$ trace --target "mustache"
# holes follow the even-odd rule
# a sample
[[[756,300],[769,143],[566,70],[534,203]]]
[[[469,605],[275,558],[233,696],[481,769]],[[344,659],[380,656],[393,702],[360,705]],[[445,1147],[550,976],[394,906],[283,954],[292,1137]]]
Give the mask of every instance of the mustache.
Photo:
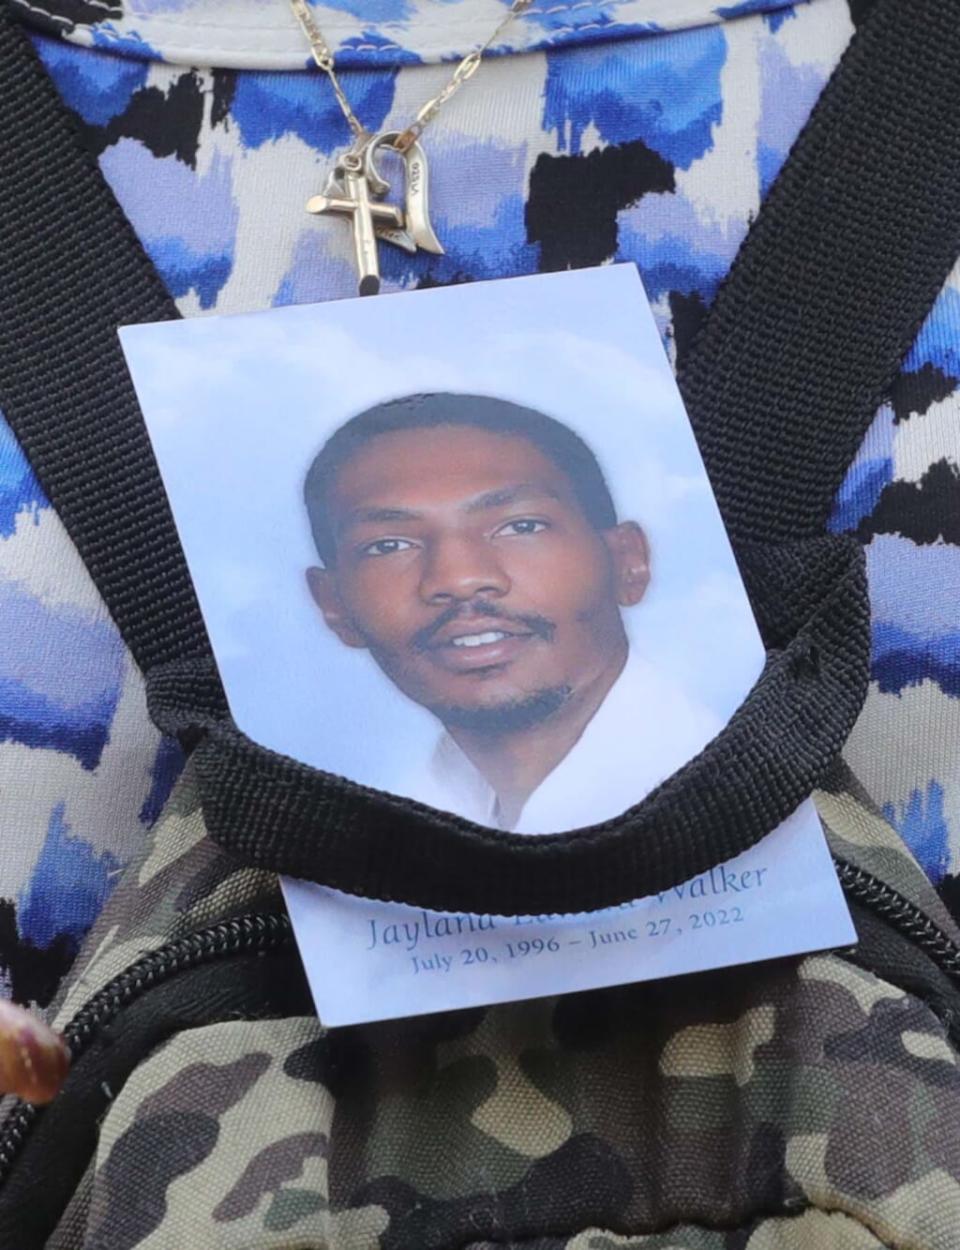
[[[498,622],[505,625],[517,625],[545,641],[552,641],[556,628],[555,624],[544,617],[536,614],[523,614],[507,612],[484,600],[477,600],[468,604],[454,604],[444,610],[436,620],[415,634],[411,643],[414,650],[421,651],[429,649],[440,631],[454,621],[465,621]]]

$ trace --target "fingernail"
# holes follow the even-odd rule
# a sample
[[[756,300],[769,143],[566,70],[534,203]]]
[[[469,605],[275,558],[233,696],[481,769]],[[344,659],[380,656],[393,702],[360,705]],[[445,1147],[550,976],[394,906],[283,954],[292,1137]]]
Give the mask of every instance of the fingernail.
[[[32,1013],[5,1000],[0,1000],[0,1094],[12,1093],[31,1103],[47,1103],[54,1097],[62,1085],[69,1068],[70,1056],[63,1039]]]

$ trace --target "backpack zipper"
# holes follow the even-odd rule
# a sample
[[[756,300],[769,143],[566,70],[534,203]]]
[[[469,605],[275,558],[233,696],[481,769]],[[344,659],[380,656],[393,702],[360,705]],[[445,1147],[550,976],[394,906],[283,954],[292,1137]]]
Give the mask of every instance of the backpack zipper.
[[[101,1028],[118,1015],[124,1007],[176,973],[234,955],[273,951],[292,943],[292,928],[287,914],[255,913],[225,921],[171,942],[143,956],[110,981],[80,1009],[62,1032],[72,1060],[76,1060],[89,1046]],[[42,1107],[20,1102],[15,1105],[0,1128],[0,1185],[4,1182]]]
[[[133,963],[94,995],[65,1027],[63,1036],[74,1060],[86,1050],[98,1031],[132,1001],[176,973],[224,957],[279,949],[292,943],[292,927],[286,914],[256,913],[222,922],[159,948]],[[844,892],[874,912],[922,948],[944,973],[960,984],[960,948],[922,910],[877,877],[835,857],[833,861]],[[2,1185],[42,1108],[21,1102],[14,1107],[0,1129],[0,1181]]]
[[[833,856],[834,865],[844,892],[885,919],[896,929],[924,950],[937,966],[954,981],[960,982],[960,947],[918,907],[880,879]]]

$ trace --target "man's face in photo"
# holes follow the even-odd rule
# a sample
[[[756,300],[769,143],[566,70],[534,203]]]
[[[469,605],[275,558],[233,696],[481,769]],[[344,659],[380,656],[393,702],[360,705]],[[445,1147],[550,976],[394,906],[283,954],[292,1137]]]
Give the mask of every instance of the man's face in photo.
[[[326,504],[336,558],[307,572],[311,591],[327,623],[347,646],[367,648],[398,688],[449,725],[498,732],[535,724],[624,661],[627,646],[619,609],[640,600],[650,577],[647,544],[641,529],[630,521],[599,530],[588,520],[565,471],[522,434],[493,432],[468,425],[441,425],[379,433],[354,451],[333,475]]]

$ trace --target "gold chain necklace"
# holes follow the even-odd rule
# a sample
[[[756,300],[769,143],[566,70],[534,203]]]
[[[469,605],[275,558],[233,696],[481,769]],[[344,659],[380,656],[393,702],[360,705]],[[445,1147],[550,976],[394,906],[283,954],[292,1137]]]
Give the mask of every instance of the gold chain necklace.
[[[429,222],[427,160],[419,140],[425,128],[462,85],[475,74],[485,53],[514,18],[528,9],[533,0],[515,0],[485,42],[462,58],[444,87],[421,106],[411,123],[403,131],[368,132],[355,114],[336,73],[333,53],[312,15],[307,0],[290,0],[291,7],[305,34],[318,67],[328,75],[340,107],[355,139],[351,149],[338,159],[321,195],[313,196],[306,205],[309,213],[341,215],[351,221],[360,295],[376,294],[380,287],[377,239],[392,243],[412,253],[420,249],[440,255],[444,251]],[[380,149],[392,150],[403,159],[405,170],[405,203],[403,208],[384,202],[390,186],[377,169],[376,158]]]

